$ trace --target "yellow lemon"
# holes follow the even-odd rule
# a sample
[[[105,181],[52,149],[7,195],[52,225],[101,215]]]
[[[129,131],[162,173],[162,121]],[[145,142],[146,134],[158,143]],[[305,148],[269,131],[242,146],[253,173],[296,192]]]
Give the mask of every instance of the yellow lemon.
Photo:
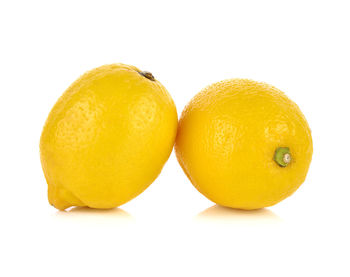
[[[256,209],[274,205],[292,194],[304,181],[311,161],[313,149],[310,129],[306,120],[297,105],[293,102],[282,92],[276,88],[267,84],[244,79],[232,79],[213,84],[196,95],[185,108],[180,118],[175,147],[177,158],[185,173],[196,188],[209,199],[218,204],[234,208],[245,209]]]
[[[156,178],[171,153],[176,134],[177,124],[177,113],[173,100],[162,84],[153,78],[152,73],[141,71],[135,67],[122,64],[113,64],[99,67],[84,74],[69,87],[59,99],[51,111],[45,124],[40,141],[40,150],[42,166],[48,186],[48,198],[50,203],[61,211],[71,206],[86,206],[94,208],[112,208],[127,202],[145,190]]]

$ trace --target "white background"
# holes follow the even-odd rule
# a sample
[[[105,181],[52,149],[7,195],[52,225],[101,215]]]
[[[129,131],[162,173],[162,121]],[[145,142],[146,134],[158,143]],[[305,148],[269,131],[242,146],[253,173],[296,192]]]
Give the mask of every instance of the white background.
[[[248,1],[151,1],[10,1],[0,0],[0,200],[1,209],[0,248],[0,276],[9,276],[350,276],[349,180],[350,60],[350,12],[349,1]],[[236,211],[217,207],[194,189],[183,173],[173,153],[157,180],[142,194],[119,209],[104,211],[75,208],[68,212],[59,212],[47,203],[46,186],[39,159],[39,139],[45,119],[57,99],[70,84],[85,71],[105,63],[124,62],[152,72],[168,89],[176,103],[179,115],[185,105],[199,90],[213,82],[228,78],[241,77],[267,82],[281,89],[300,106],[311,126],[314,142],[314,154],[307,180],[294,195],[273,207],[255,212]]]

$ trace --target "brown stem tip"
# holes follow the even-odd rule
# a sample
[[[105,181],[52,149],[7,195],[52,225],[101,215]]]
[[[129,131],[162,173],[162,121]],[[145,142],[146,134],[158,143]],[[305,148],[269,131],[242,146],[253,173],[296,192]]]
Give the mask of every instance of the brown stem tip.
[[[152,81],[155,81],[155,79],[153,75],[151,75],[153,74],[147,71],[142,71],[138,73],[142,74],[141,75],[148,79]]]

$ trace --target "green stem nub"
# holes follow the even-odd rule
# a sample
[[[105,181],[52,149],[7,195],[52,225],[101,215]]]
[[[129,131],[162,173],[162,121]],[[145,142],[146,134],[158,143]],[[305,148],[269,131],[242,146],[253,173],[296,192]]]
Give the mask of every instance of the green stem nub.
[[[282,167],[286,167],[291,161],[292,158],[291,155],[290,151],[288,147],[278,147],[275,152],[274,156],[274,160],[278,165]]]
[[[152,73],[151,73],[147,71],[142,71],[138,73],[140,74],[146,78],[152,81],[155,81],[155,79]]]

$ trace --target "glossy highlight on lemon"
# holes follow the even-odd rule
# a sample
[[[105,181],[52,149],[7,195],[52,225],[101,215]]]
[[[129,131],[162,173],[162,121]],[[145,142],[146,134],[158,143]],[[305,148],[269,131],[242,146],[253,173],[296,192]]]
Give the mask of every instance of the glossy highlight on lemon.
[[[196,95],[185,108],[180,118],[175,146],[176,156],[185,173],[196,188],[209,199],[216,203],[227,207],[250,210],[271,206],[290,196],[305,180],[311,160],[313,151],[311,132],[307,122],[299,107],[282,92],[276,88],[268,84],[245,79],[230,79],[209,86]]]
[[[40,140],[40,154],[42,166],[48,186],[48,198],[50,203],[58,209],[63,210],[72,206],[86,206],[94,208],[111,208],[120,206],[138,195],[143,191],[155,180],[171,153],[176,134],[177,124],[177,113],[173,100],[165,88],[151,73],[140,70],[136,67],[122,64],[112,64],[99,67],[84,74],[69,87],[59,99],[51,111],[46,121]]]

